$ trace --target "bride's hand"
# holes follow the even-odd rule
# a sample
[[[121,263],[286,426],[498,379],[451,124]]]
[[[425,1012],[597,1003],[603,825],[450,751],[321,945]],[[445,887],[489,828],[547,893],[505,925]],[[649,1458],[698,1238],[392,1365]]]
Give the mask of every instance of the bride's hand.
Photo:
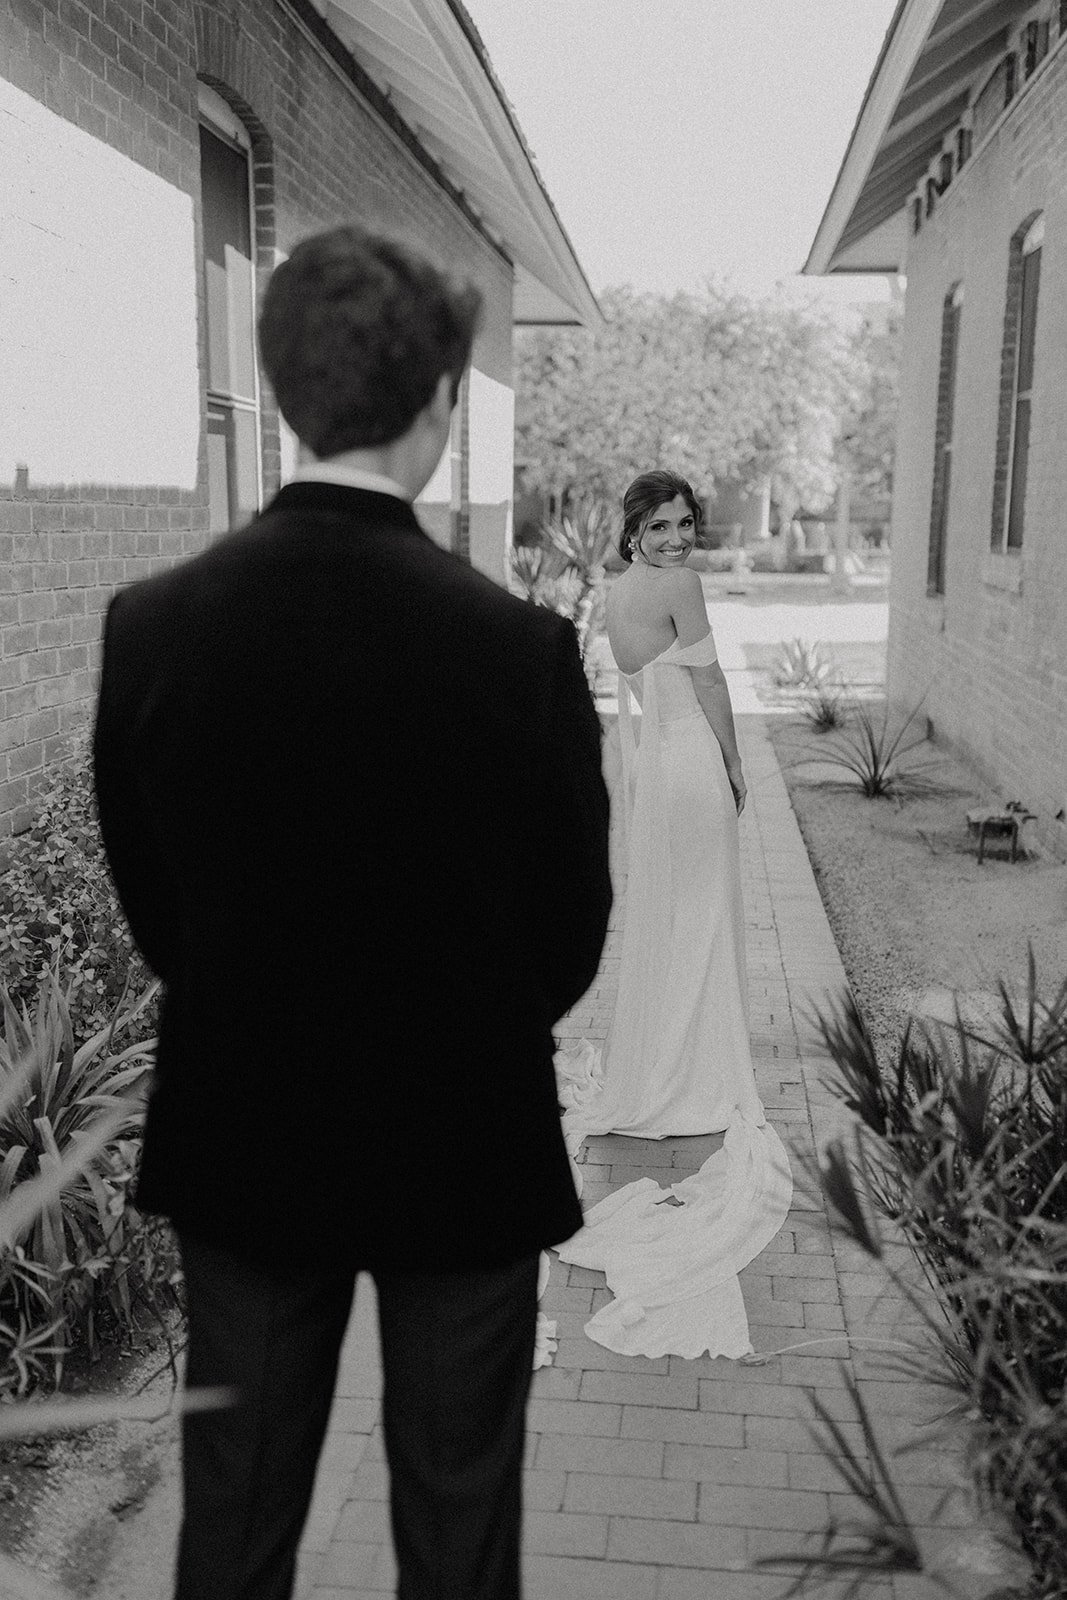
[[[745,783],[740,765],[728,770],[728,777],[733,791],[738,815],[742,813],[745,805],[747,794],[747,787]]]

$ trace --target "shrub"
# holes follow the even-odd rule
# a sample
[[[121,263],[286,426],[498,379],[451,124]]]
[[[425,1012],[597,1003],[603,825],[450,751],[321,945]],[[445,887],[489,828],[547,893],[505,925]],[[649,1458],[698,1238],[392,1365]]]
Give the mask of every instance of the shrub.
[[[547,519],[542,523],[540,545],[517,545],[512,549],[511,564],[515,581],[527,599],[561,613],[574,623],[584,661],[592,635],[602,626],[602,611],[605,588],[605,562],[611,550],[612,523],[610,511],[602,502],[594,501],[579,507],[573,514]]]
[[[841,727],[811,752],[814,760],[842,768],[854,778],[866,798],[898,797],[922,792],[933,787],[924,774],[938,763],[935,759],[903,766],[903,759],[926,742],[921,735],[905,743],[905,734],[920,711],[921,700],[894,730],[886,705],[877,713],[865,703],[853,697],[848,704],[853,714],[853,725]]]
[[[0,1044],[0,1204],[8,1209],[7,1237],[0,1241],[0,1397],[24,1392],[48,1374],[58,1383],[67,1351],[76,1343],[95,1356],[101,1331],[133,1331],[145,1311],[158,1312],[165,1302],[176,1304],[177,1247],[165,1225],[138,1214],[129,1197],[139,1155],[146,1083],[152,1064],[155,1040],[127,1040],[155,995],[155,984],[133,1005],[115,1012],[109,1024],[76,1048],[67,997],[54,974],[47,975],[32,1013],[0,987],[5,1034]],[[61,1192],[38,1204],[35,1194],[52,1174],[70,1173]]]
[[[67,1003],[76,1040],[87,1039],[106,1026],[126,992],[139,996],[149,987],[150,975],[135,948],[108,872],[96,815],[88,734],[75,739],[69,758],[48,770],[30,830],[5,844],[0,903],[0,980],[14,999],[31,1003],[59,960],[66,975]],[[154,1015],[150,1006],[139,1013],[142,1033],[146,1036],[154,1030]]]
[[[827,732],[843,726],[847,719],[847,705],[845,689],[841,684],[827,681],[820,684],[811,692],[802,708],[804,716],[816,732]]]
[[[779,687],[815,688],[825,682],[832,670],[832,664],[827,657],[822,642],[810,643],[799,637],[783,642],[772,670],[774,682]]]
[[[1050,1002],[1040,998],[1031,950],[1026,995],[1017,1003],[1002,982],[1000,1021],[979,1035],[958,1020],[954,1031],[908,1031],[894,1067],[883,1070],[854,1001],[821,1019],[823,1038],[838,1070],[836,1090],[857,1119],[857,1154],[851,1160],[839,1142],[828,1147],[823,1186],[854,1240],[873,1257],[883,1252],[871,1209],[879,1210],[913,1244],[941,1303],[936,1313],[895,1274],[889,1274],[924,1317],[931,1337],[910,1365],[954,1392],[970,1429],[970,1463],[983,1502],[1007,1517],[1012,1533],[1033,1564],[1032,1596],[1067,1596],[1067,981]]]

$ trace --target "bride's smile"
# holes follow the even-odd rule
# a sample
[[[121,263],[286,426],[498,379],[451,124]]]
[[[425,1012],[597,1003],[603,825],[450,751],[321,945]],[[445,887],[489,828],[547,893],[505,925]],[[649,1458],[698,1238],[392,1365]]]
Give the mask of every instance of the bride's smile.
[[[656,567],[678,566],[684,564],[695,543],[696,531],[693,514],[684,497],[680,494],[656,508],[642,532],[637,545],[637,554],[647,566]]]

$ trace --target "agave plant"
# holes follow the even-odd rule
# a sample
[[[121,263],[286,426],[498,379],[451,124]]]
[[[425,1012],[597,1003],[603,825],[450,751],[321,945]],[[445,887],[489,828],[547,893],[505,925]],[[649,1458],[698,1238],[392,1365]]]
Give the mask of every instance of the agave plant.
[[[821,763],[839,767],[853,777],[866,798],[894,797],[899,799],[908,794],[922,793],[934,786],[926,774],[941,763],[933,758],[906,764],[904,759],[926,742],[921,734],[905,740],[923,704],[922,699],[896,726],[885,703],[878,712],[857,698],[851,698],[848,703],[851,718],[811,753]]]
[[[781,688],[817,688],[828,679],[833,669],[833,664],[826,655],[825,648],[819,640],[813,643],[798,637],[782,643],[772,671],[774,683]]]
[[[613,528],[611,514],[603,502],[593,500],[579,506],[574,513],[547,519],[542,523],[542,547],[559,565],[549,576],[538,599],[567,615],[575,624],[584,660],[592,634],[596,631],[599,610],[603,602],[606,558],[610,548]]]
[[[843,726],[847,719],[848,698],[843,684],[827,679],[818,683],[808,696],[802,708],[803,714],[816,732],[827,732]]]
[[[1034,1569],[1028,1595],[1050,1599],[1067,1595],[1067,982],[1049,1002],[1041,998],[1031,950],[1025,995],[1017,1002],[1002,982],[1000,1019],[980,1033],[958,1020],[954,1030],[910,1028],[894,1063],[882,1067],[853,999],[820,1017],[823,1039],[838,1072],[832,1086],[856,1116],[856,1153],[850,1158],[840,1143],[828,1147],[822,1165],[823,1188],[853,1241],[874,1258],[883,1254],[877,1211],[912,1243],[934,1293],[922,1291],[889,1265],[888,1277],[923,1322],[927,1338],[906,1357],[906,1369],[945,1388],[969,1426],[969,1462],[979,1496],[1000,1517]],[[900,1569],[912,1559],[901,1533],[898,1497],[882,1491],[867,1535],[844,1551],[832,1541],[815,1557],[797,1554],[804,1578],[847,1568],[858,1574]],[[864,1468],[839,1439],[832,1446],[845,1477]],[[881,1490],[891,1483],[891,1468],[884,1468]]]
[[[548,588],[556,582],[564,570],[564,563],[556,551],[540,545],[515,545],[511,552],[511,570],[516,583],[524,597],[531,602],[545,604],[545,595]]]

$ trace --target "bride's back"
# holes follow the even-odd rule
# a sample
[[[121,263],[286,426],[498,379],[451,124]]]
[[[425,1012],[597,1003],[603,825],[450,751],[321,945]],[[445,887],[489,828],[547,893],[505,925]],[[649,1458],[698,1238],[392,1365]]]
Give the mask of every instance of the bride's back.
[[[672,606],[676,598],[680,570],[650,568],[634,564],[616,579],[608,593],[605,610],[609,642],[615,662],[624,673],[633,675],[671,646],[678,634],[672,618]]]

